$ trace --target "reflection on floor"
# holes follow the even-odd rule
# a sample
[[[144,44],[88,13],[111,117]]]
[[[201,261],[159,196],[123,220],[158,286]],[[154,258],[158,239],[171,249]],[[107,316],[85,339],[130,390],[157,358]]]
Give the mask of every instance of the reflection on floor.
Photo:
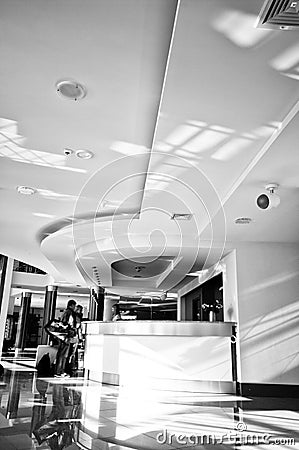
[[[243,398],[227,395],[207,394],[195,392],[167,392],[146,389],[141,386],[128,388],[111,386],[86,381],[81,377],[68,379],[38,378],[34,366],[34,358],[19,354],[17,358],[7,357],[2,359],[1,363],[5,368],[4,376],[0,380],[0,450],[50,449],[61,450],[89,449],[93,450],[158,449],[164,450],[177,448],[194,449],[241,449],[248,448],[261,449],[270,447],[289,449],[299,448],[299,409],[298,400],[261,398],[255,399]]]

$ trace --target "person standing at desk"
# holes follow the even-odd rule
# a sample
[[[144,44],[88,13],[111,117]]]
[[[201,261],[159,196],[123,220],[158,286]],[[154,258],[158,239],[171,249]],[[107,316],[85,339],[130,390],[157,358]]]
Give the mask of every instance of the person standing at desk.
[[[66,364],[68,359],[71,355],[72,349],[72,340],[77,339],[76,320],[75,310],[76,304],[75,300],[72,299],[68,301],[67,306],[62,316],[61,321],[63,325],[66,328],[67,334],[64,341],[60,341],[56,361],[56,370],[55,377],[63,377],[70,376],[65,372]]]
[[[83,313],[83,306],[77,304],[74,312],[76,320],[75,324],[76,330],[76,337],[71,340],[68,364],[66,366],[66,372],[73,376],[76,372],[78,368],[78,350],[80,345],[82,345],[83,339],[82,327]]]
[[[115,304],[113,307],[113,315],[112,319],[113,323],[115,321],[123,320],[121,319],[120,308],[118,304]]]

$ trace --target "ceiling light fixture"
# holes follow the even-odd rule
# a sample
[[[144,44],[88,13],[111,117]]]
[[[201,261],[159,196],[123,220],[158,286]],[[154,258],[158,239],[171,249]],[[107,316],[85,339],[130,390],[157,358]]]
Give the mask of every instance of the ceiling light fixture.
[[[79,83],[75,81],[69,80],[63,80],[56,83],[56,90],[59,95],[64,98],[67,99],[71,100],[76,101],[80,100],[85,97],[86,93],[86,91],[84,87]]]
[[[69,156],[73,154],[74,152],[72,149],[68,148],[64,148],[64,154],[65,156]]]
[[[76,151],[76,156],[81,159],[90,159],[94,156],[92,152],[84,150],[80,150]]]
[[[26,186],[19,186],[16,188],[18,192],[19,193],[23,195],[32,195],[36,193],[36,190],[34,188]]]

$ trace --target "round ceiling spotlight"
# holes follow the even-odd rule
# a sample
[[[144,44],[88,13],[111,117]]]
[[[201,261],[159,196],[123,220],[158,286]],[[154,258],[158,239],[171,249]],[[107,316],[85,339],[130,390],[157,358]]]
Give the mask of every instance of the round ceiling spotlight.
[[[75,81],[69,80],[64,80],[56,83],[56,90],[59,95],[64,98],[67,99],[71,100],[76,101],[80,100],[84,98],[86,94],[86,91],[84,87],[79,83]]]
[[[19,193],[23,195],[32,195],[36,193],[36,190],[34,188],[26,186],[19,186],[16,188],[18,192]]]
[[[73,154],[74,152],[72,149],[68,148],[64,148],[64,154],[65,156],[69,156]]]
[[[90,159],[94,156],[92,152],[84,150],[78,150],[77,152],[76,150],[76,155],[78,158],[85,159]]]

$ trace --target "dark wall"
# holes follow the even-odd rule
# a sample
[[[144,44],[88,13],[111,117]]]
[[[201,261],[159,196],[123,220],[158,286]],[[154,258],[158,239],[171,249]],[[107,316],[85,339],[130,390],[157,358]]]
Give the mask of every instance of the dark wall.
[[[209,321],[209,312],[202,309],[202,306],[204,303],[209,305],[213,304],[217,300],[223,305],[223,281],[222,272],[214,277],[208,280],[197,288],[192,291],[184,296],[185,314],[185,319],[195,321]],[[223,308],[217,312],[216,319],[218,321],[223,321]]]

